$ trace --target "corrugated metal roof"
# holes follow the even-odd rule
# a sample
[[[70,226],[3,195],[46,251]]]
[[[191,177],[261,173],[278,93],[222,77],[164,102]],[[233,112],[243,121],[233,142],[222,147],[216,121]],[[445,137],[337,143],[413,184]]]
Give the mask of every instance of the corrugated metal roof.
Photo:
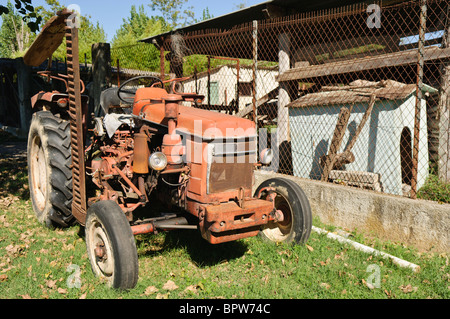
[[[140,42],[146,42],[151,43],[175,33],[182,33],[201,30],[216,29],[228,29],[238,25],[256,20],[263,20],[268,18],[284,16],[301,13],[334,8],[361,3],[373,3],[373,0],[324,0],[320,1],[314,0],[270,0],[227,14],[174,30],[140,40]],[[400,2],[405,0],[385,0],[386,3]]]

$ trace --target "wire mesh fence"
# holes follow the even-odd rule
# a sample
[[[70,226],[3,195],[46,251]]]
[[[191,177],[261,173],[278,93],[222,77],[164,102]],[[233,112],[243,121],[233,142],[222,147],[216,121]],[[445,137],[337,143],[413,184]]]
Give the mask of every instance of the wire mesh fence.
[[[166,39],[159,51],[151,44],[140,44],[132,48],[141,54],[136,64],[129,67],[190,78],[183,82],[184,90],[204,95],[205,99],[200,107],[251,119],[257,122],[260,135],[260,145],[269,145],[277,156],[270,168],[280,173],[329,182],[414,198],[418,197],[450,202],[450,148],[449,111],[450,75],[449,0],[421,0],[383,6],[381,2],[368,5],[362,4],[241,24],[227,30],[205,30],[173,35]]]

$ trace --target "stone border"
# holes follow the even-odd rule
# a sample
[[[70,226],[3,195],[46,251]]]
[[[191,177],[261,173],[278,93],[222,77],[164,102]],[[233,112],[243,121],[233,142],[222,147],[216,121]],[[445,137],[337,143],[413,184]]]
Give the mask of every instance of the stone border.
[[[415,247],[421,251],[431,250],[441,252],[450,252],[450,205],[423,200],[414,200],[399,196],[389,195],[357,188],[303,179],[298,177],[283,175],[265,171],[255,171],[254,189],[265,180],[275,177],[283,177],[292,180],[302,187],[310,201],[313,215],[319,217],[321,222],[352,230],[357,230],[384,240],[399,242]]]

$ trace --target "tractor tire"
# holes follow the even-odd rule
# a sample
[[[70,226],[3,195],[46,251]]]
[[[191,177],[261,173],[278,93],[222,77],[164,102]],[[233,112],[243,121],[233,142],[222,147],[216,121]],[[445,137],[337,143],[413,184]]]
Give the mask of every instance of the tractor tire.
[[[105,281],[109,287],[119,289],[125,290],[134,288],[138,280],[138,268],[139,270],[137,251],[134,237],[129,223],[125,215],[116,202],[109,200],[104,200],[91,205],[87,211],[85,231],[87,252],[90,260],[92,270],[95,275]]]
[[[300,186],[290,180],[283,178],[273,178],[263,182],[254,193],[261,198],[267,198],[270,192],[263,188],[271,187],[274,191],[276,195],[274,205],[276,209],[281,211],[283,215],[283,220],[278,222],[270,222],[262,228],[259,234],[263,238],[273,242],[294,243],[301,244],[306,242],[310,236],[312,225],[312,214],[308,198],[303,191]]]
[[[69,122],[53,115],[50,111],[41,111],[33,114],[28,137],[27,153],[30,196],[33,209],[39,222],[50,228],[55,227],[67,227],[71,225],[76,221],[72,213],[71,207],[72,203],[72,184],[70,130]]]

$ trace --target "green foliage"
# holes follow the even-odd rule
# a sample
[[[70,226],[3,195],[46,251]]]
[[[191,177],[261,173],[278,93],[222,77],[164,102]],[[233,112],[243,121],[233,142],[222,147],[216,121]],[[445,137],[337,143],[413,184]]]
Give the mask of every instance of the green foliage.
[[[149,6],[154,11],[159,11],[166,22],[167,22],[171,29],[175,29],[197,22],[192,6],[185,8],[185,4],[189,1],[187,0],[152,0]]]
[[[0,43],[0,57],[16,58],[24,55],[26,51],[31,45],[36,36],[32,32],[25,23],[20,11],[15,11],[12,4],[9,1],[7,7],[8,13],[2,15],[2,24],[0,28],[0,37],[2,40]],[[106,42],[106,35],[103,29],[98,22],[94,25],[90,20],[90,16],[85,15],[80,17],[79,42],[79,53],[80,61],[84,61],[84,55],[86,54],[88,58],[88,62],[91,62],[91,47],[93,43],[100,42]],[[53,16],[56,11],[62,10],[64,6],[60,4],[58,0],[46,0],[46,5],[33,8],[33,12],[35,16],[41,17],[38,29],[42,28],[47,21]],[[65,39],[60,47],[54,52],[53,57],[62,61],[66,56]]]
[[[14,0],[15,4],[15,7],[22,16],[22,20],[27,23],[28,28],[34,33],[38,30],[40,22],[42,21],[42,17],[37,15],[34,8],[31,4],[31,0]],[[12,11],[10,5],[0,5],[0,16],[4,14],[7,15]],[[8,4],[10,3],[8,0]]]
[[[426,181],[424,185],[418,192],[417,197],[421,199],[431,200],[436,201],[442,203],[450,203],[450,183],[445,183],[439,180],[438,175],[430,174]]]
[[[139,6],[138,10],[133,4],[130,10],[130,14],[128,18],[124,19],[122,24],[117,31],[112,41],[111,59],[113,65],[117,65],[118,59],[121,68],[125,68],[156,71],[159,67],[159,51],[152,45],[141,43],[137,43],[138,40],[168,31],[168,27],[162,17],[151,17],[147,16],[144,10],[144,6]]]
[[[15,58],[24,55],[26,50],[31,44],[35,36],[27,25],[19,12],[16,11],[12,3],[9,0],[6,7],[7,13],[2,14],[2,23],[0,27],[0,57],[9,58]]]

